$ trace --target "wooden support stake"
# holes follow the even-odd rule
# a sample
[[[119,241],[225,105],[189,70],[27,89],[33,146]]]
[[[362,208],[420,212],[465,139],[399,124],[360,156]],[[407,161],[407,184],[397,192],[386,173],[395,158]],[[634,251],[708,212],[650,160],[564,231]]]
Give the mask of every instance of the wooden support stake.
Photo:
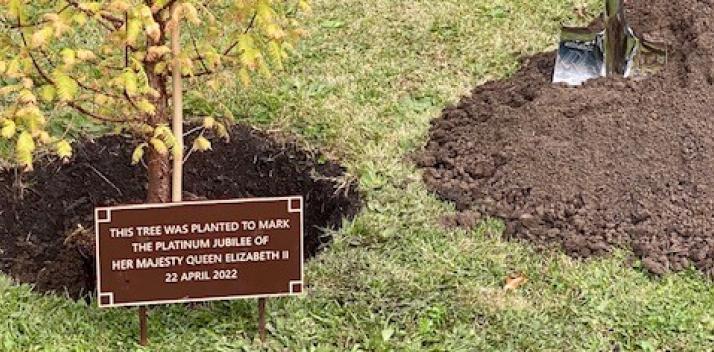
[[[258,302],[259,318],[259,334],[261,342],[264,343],[266,342],[266,308],[267,298],[259,298]]]
[[[182,202],[183,166],[184,151],[183,110],[183,95],[181,64],[179,59],[181,54],[180,31],[180,18],[175,18],[176,22],[173,30],[171,34],[171,41],[173,61],[172,63],[173,85],[172,91],[173,107],[172,131],[176,139],[176,147],[177,152],[173,154],[172,191],[172,202]],[[172,17],[177,14],[176,3],[172,11]]]
[[[148,335],[147,312],[147,307],[142,305],[139,309],[140,336],[139,342],[141,346],[148,346]]]

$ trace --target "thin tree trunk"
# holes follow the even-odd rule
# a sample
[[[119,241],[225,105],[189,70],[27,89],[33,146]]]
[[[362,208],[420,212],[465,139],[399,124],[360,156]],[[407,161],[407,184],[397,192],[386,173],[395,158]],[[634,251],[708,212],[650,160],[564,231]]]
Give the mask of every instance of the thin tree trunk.
[[[171,201],[171,160],[170,153],[163,155],[159,153],[152,147],[150,147],[148,158],[148,180],[147,203],[165,203]],[[144,66],[149,82],[150,87],[160,94],[152,101],[156,109],[156,114],[148,119],[148,123],[152,126],[155,127],[161,124],[169,124],[168,98],[169,96],[167,89],[167,79],[166,75],[155,73],[155,62],[145,62]],[[165,23],[159,18],[155,18],[162,30],[161,37],[155,42],[152,41],[151,45],[157,45],[165,41]]]
[[[150,147],[148,157],[148,178],[147,203],[165,203],[171,201],[171,165],[170,152],[163,155],[158,152],[152,147]],[[152,101],[156,109],[156,114],[149,117],[148,122],[151,126],[155,127],[161,124],[169,124],[167,82],[165,76],[154,73],[154,63],[146,63],[145,67],[150,86],[159,93],[158,97]]]
[[[171,201],[171,172],[169,155],[161,155],[152,148],[150,149],[148,157],[148,179],[147,202],[150,203],[163,203]]]
[[[147,203],[165,203],[171,201],[171,166],[170,153],[161,154],[151,147],[148,156],[148,186]],[[169,120],[166,86],[166,82],[165,77],[153,74],[148,74],[150,85],[160,93],[160,97],[153,102],[156,107],[156,114],[149,119],[149,124],[155,127],[160,124],[168,124]],[[147,66],[147,72],[153,72],[153,64]]]

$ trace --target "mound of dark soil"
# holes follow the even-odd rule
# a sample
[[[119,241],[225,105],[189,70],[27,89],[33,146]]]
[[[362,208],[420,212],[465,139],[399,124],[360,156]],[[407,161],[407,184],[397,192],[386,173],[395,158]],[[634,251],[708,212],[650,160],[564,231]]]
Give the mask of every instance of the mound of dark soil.
[[[714,79],[714,14],[712,1],[680,0],[632,0],[627,3],[627,15],[635,30],[649,37],[664,40],[671,45],[668,63],[663,71],[644,80],[598,79],[577,88],[552,85],[550,81],[554,62],[554,53],[541,54],[524,60],[522,69],[509,79],[491,82],[477,88],[455,106],[445,109],[442,116],[433,122],[428,144],[418,158],[428,186],[443,198],[455,202],[460,213],[454,220],[462,225],[474,224],[480,217],[493,216],[506,220],[508,237],[528,240],[540,246],[560,244],[570,256],[583,257],[608,253],[614,247],[632,248],[651,272],[677,271],[693,265],[709,275],[714,275]]]
[[[0,269],[22,282],[34,283],[40,291],[66,291],[73,297],[94,290],[94,261],[91,249],[93,218],[93,207],[142,202],[146,195],[145,168],[130,165],[132,150],[123,136],[108,136],[94,141],[75,146],[76,157],[67,166],[56,163],[41,166],[20,180],[13,171],[0,174]],[[345,170],[333,162],[321,163],[291,142],[281,142],[246,126],[235,126],[232,131],[231,143],[215,140],[213,144],[213,152],[193,154],[185,166],[185,198],[228,199],[232,198],[301,195],[305,197],[305,254],[312,257],[327,240],[322,229],[340,226],[343,218],[354,216],[361,206],[361,199],[353,182],[339,182]]]

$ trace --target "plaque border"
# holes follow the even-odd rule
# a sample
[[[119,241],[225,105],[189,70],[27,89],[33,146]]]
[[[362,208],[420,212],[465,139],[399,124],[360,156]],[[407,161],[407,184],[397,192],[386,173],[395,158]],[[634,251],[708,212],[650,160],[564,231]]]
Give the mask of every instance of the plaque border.
[[[304,280],[304,196],[286,196],[282,197],[250,198],[225,200],[191,201],[167,203],[154,203],[94,208],[95,227],[96,247],[95,245],[97,302],[100,308],[128,307],[167,304],[220,301],[256,298],[267,298],[293,296],[302,296],[306,294]],[[121,303],[114,303],[114,293],[102,291],[101,286],[101,274],[99,250],[100,237],[99,228],[99,223],[110,223],[112,218],[112,211],[117,211],[135,209],[146,209],[169,208],[196,205],[237,204],[274,202],[285,201],[288,213],[300,213],[301,224],[300,229],[300,280],[290,280],[285,292],[272,294],[242,295],[220,296],[214,297],[167,300],[151,300]],[[293,207],[293,201],[299,201],[299,207]],[[104,297],[108,298],[109,303],[101,302]],[[295,290],[295,285],[299,285],[300,290]]]

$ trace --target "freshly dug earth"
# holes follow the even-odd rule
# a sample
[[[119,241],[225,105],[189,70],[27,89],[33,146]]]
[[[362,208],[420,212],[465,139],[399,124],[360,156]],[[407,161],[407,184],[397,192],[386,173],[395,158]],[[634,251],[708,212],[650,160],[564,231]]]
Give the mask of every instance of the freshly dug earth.
[[[74,298],[94,290],[93,228],[93,208],[97,206],[140,203],[146,198],[146,172],[142,166],[131,166],[132,143],[120,136],[109,136],[75,146],[76,157],[69,164],[53,163],[36,167],[35,171],[19,178],[13,171],[0,173],[0,269],[21,282],[32,283],[41,291],[65,291]],[[245,126],[237,126],[232,129],[231,143],[215,139],[212,152],[192,154],[185,167],[185,199],[224,199],[248,197],[303,195],[305,200],[305,256],[312,256],[328,241],[322,229],[338,227],[344,218],[353,217],[362,205],[354,183],[345,176],[343,168],[332,162],[317,162],[318,155],[309,155],[291,142],[280,142],[274,138]]]
[[[530,241],[541,247],[560,245],[570,256],[581,257],[606,254],[616,247],[631,248],[650,272],[660,274],[693,266],[714,277],[714,101],[714,3],[710,1],[682,0],[634,0],[627,3],[627,16],[635,30],[653,39],[664,40],[671,46],[668,62],[663,71],[643,79],[597,79],[577,88],[550,84],[555,53],[540,54],[524,60],[522,69],[509,79],[491,82],[477,88],[455,106],[445,109],[441,117],[433,122],[428,143],[417,159],[425,169],[424,178],[429,187],[445,199],[455,202],[459,213],[451,221],[469,227],[485,216],[502,218],[506,224],[506,237]]]

